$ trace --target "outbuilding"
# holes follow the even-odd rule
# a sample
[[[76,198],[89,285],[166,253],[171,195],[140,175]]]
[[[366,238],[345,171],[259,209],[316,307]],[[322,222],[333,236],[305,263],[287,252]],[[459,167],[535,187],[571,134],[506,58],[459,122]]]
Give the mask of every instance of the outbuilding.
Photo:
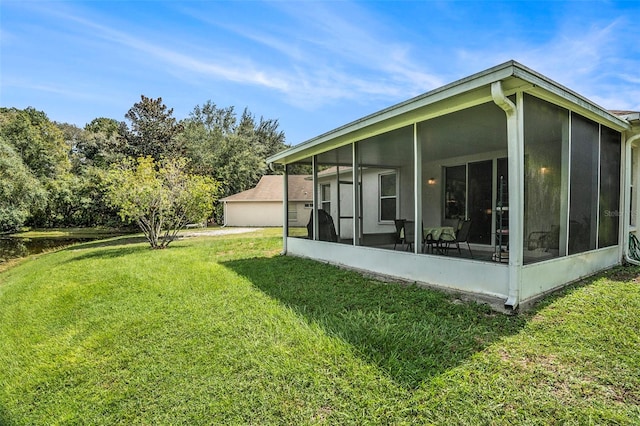
[[[224,226],[243,227],[276,227],[283,226],[284,214],[283,215],[284,185],[283,175],[264,175],[254,188],[220,199],[224,206],[223,212],[224,220]],[[309,175],[291,175],[287,179],[288,183],[287,210],[288,226],[295,227],[302,227],[307,225],[312,204],[313,183]]]

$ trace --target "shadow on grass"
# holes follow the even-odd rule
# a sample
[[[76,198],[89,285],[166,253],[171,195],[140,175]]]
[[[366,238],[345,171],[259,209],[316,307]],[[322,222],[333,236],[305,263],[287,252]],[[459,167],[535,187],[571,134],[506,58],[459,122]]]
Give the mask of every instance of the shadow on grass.
[[[225,262],[225,266],[245,277],[266,294],[280,301],[311,323],[317,323],[330,335],[346,342],[364,359],[383,369],[397,382],[407,387],[417,387],[422,382],[459,364],[504,336],[515,334],[524,326],[526,319],[520,316],[508,316],[494,312],[486,306],[462,302],[447,294],[414,286],[384,283],[367,278],[357,273],[314,261],[291,257],[274,257],[237,260]]]
[[[1,405],[0,406],[0,425],[5,426],[13,426],[17,423],[10,419],[8,411]]]
[[[92,249],[87,252],[74,257],[67,261],[72,262],[93,259],[113,259],[144,251],[150,250],[149,245],[140,245],[140,243],[146,242],[146,238],[142,237],[126,237],[107,240],[89,242],[72,246],[65,249],[65,251],[77,251],[87,249]]]
[[[146,244],[139,244],[148,242],[145,237],[129,237],[112,240],[91,242],[70,247],[64,250],[76,251],[82,249],[90,249],[107,248],[99,250],[93,250],[70,259],[70,261],[77,261],[89,259],[108,259],[122,257],[131,254],[146,251],[151,251],[150,245]],[[181,250],[183,247],[172,245],[162,250]]]
[[[95,240],[93,241],[75,245],[67,248],[67,250],[89,249],[92,248],[107,247],[127,245],[136,244],[147,242],[147,239],[143,236],[124,236],[101,240]]]

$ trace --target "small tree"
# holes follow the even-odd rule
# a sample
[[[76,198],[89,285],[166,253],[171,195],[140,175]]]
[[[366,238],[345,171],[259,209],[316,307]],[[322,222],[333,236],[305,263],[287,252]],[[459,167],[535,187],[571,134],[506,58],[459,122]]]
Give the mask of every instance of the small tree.
[[[186,173],[186,159],[165,159],[156,163],[151,157],[140,157],[136,160],[127,159],[113,166],[109,172],[108,201],[119,209],[119,213],[123,220],[135,221],[141,228],[153,249],[166,248],[177,234],[188,222],[204,222],[212,213],[218,193],[218,184],[210,178]]]

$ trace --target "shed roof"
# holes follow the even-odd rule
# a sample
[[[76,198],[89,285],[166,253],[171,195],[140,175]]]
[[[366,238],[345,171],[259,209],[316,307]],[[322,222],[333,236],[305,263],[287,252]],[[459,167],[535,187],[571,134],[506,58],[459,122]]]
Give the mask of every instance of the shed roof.
[[[220,200],[227,202],[283,201],[283,175],[264,175],[254,188],[226,197]],[[313,182],[309,179],[309,175],[288,175],[288,197],[289,201],[301,201],[312,202]]]

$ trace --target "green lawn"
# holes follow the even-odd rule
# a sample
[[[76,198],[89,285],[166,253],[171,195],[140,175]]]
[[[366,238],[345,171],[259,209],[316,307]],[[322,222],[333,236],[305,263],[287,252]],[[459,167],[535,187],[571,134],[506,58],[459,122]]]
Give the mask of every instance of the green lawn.
[[[277,255],[282,247],[278,229],[256,233],[179,240],[165,250],[150,251],[145,244],[124,238],[86,244],[31,258],[0,273],[0,425],[82,424],[101,425],[126,424],[470,424],[640,424],[640,289],[638,268],[617,268],[551,297],[527,315],[506,316],[438,292],[403,285],[383,283],[321,263]]]

